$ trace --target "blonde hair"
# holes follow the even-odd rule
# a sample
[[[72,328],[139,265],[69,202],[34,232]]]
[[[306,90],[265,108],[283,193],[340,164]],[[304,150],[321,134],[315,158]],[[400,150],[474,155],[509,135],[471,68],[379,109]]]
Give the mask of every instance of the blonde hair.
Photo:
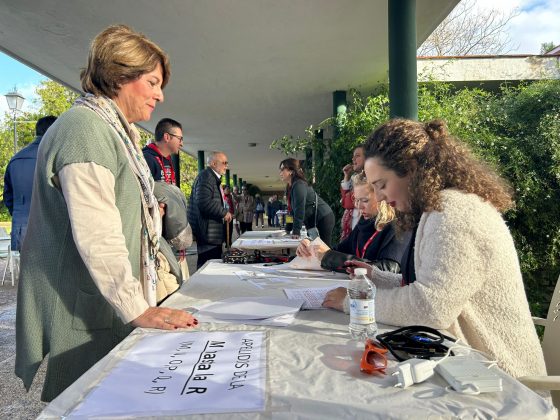
[[[376,230],[381,231],[385,228],[385,226],[395,220],[396,216],[394,209],[390,206],[383,200],[377,203],[378,211],[376,218],[375,223]],[[351,178],[353,187],[365,185],[367,186],[370,193],[373,193],[373,189],[372,185],[368,182],[364,172],[354,174]]]
[[[495,171],[486,164],[473,157],[469,149],[454,139],[448,132],[446,124],[441,120],[436,120],[425,123],[398,118],[389,121],[379,127],[371,134],[366,143],[366,158],[377,158],[382,166],[393,171],[400,177],[410,176],[409,190],[411,211],[399,216],[398,225],[405,230],[410,229],[418,223],[423,212],[442,211],[441,197],[440,192],[445,189],[454,188],[463,192],[475,194],[491,204],[499,211],[503,212],[512,207],[513,203],[510,186]]]
[[[136,80],[142,75],[152,71],[160,64],[162,69],[163,79],[161,89],[165,87],[169,80],[170,74],[170,65],[168,56],[161,48],[142,34],[135,31],[125,25],[114,25],[108,27],[94,38],[90,46],[87,65],[80,73],[81,86],[84,92],[93,94],[97,96],[103,95],[112,98],[116,97],[121,86],[128,82]]]

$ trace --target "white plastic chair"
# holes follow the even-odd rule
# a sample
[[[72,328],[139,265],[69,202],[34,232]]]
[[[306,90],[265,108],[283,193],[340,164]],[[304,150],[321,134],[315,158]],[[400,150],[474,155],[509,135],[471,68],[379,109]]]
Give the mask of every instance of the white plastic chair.
[[[15,269],[14,260],[14,256],[13,254],[18,251],[11,252],[11,240],[10,236],[0,236],[0,258],[6,258],[6,264],[2,276],[1,285],[4,285],[8,267],[10,270],[12,286],[14,286],[15,282],[14,269]],[[19,252],[18,255],[18,262],[19,260]]]
[[[560,408],[560,357],[558,356],[560,347],[560,278],[559,276],[551,301],[546,319],[533,317],[534,323],[545,327],[542,345],[548,376],[526,376],[517,379],[528,387],[534,390],[550,390],[555,407]]]

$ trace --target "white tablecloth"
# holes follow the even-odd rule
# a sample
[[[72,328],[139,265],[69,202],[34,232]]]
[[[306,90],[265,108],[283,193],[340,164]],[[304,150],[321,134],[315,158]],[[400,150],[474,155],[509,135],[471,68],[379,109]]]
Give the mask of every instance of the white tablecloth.
[[[240,239],[253,239],[280,238],[286,236],[287,234],[285,230],[253,230],[251,231],[247,231],[240,235]]]
[[[443,379],[436,375],[425,382],[406,389],[394,388],[395,378],[390,375],[397,362],[391,360],[387,375],[368,375],[360,372],[358,365],[364,345],[350,340],[347,330],[348,315],[331,310],[317,310],[298,312],[295,322],[287,327],[263,327],[227,324],[200,324],[200,330],[245,330],[264,329],[268,330],[267,407],[265,413],[217,414],[193,416],[197,418],[289,419],[300,418],[310,419],[373,418],[391,419],[404,418],[480,418],[557,419],[557,413],[549,400],[542,398],[503,372],[499,372],[503,379],[503,391],[472,396],[445,390],[447,385]],[[165,305],[177,308],[198,307],[205,303],[236,296],[283,296],[284,285],[272,285],[259,289],[233,275],[233,271],[254,269],[246,265],[237,266],[211,262],[198,272],[175,294],[166,301]],[[137,330],[49,405],[42,413],[41,418],[61,417],[70,411],[120,358],[142,334],[143,330]],[[325,279],[297,281],[303,287],[322,287],[340,283],[340,279]],[[155,412],[153,418],[162,418]]]
[[[264,251],[271,251],[275,250],[278,251],[286,249],[297,249],[301,240],[299,239],[292,239],[288,237],[282,238],[246,238],[240,237],[232,244],[232,248],[236,248],[246,250],[251,250],[258,249]]]

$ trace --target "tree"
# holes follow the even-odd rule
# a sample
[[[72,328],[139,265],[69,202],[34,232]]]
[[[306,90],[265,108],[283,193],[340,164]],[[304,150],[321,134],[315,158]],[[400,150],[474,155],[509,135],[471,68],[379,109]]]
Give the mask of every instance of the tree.
[[[35,136],[35,123],[39,118],[49,115],[59,116],[71,107],[79,94],[51,80],[44,80],[36,87],[37,98],[34,103],[36,110],[22,113],[17,119],[18,150],[32,142]],[[3,190],[3,180],[6,167],[13,154],[13,122],[11,117],[7,112],[0,124],[0,195]],[[197,174],[197,164],[196,159],[182,152],[180,161],[181,183],[181,189],[186,195],[190,195],[192,184]],[[143,146],[153,138],[152,134],[140,128],[139,130],[141,138],[140,143]],[[3,202],[0,206],[0,220],[5,221],[11,219]]]
[[[58,116],[70,108],[79,95],[75,92],[65,87],[54,81],[49,80],[47,81],[42,81],[36,89],[36,92],[39,97],[36,104],[39,105],[39,114],[44,115],[51,115]]]
[[[545,42],[541,44],[540,53],[542,55],[543,55],[549,52],[554,49],[556,45],[555,46],[554,42]]]
[[[441,23],[424,42],[418,50],[418,56],[458,56],[484,54],[489,55],[506,53],[512,50],[511,40],[507,32],[507,28],[511,20],[520,14],[516,8],[506,11],[497,9],[478,9],[476,0],[462,0],[456,7]]]
[[[513,187],[516,207],[505,214],[505,219],[513,235],[532,312],[538,317],[546,314],[560,266],[560,165],[560,80],[546,80],[513,87],[506,85],[498,92],[486,91],[479,88],[456,89],[452,85],[439,82],[419,84],[419,119],[424,122],[438,117],[446,120],[451,133],[470,146],[475,154],[494,167]],[[337,124],[338,137],[329,141],[318,141],[313,135],[313,128],[307,129],[307,137],[294,137],[287,135],[275,142],[273,146],[289,155],[310,147],[319,155],[327,148],[331,151],[329,160],[315,160],[316,190],[330,204],[339,220],[343,210],[339,204],[339,183],[342,176],[341,168],[350,160],[353,147],[364,141],[374,128],[388,119],[388,97],[386,87],[377,94],[364,97],[353,91],[344,118],[330,119],[314,128]],[[339,230],[335,229],[335,237]]]

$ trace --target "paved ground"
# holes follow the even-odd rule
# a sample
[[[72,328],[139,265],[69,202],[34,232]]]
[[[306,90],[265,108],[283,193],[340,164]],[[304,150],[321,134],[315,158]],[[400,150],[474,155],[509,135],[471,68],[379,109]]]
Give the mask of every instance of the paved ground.
[[[45,406],[40,400],[40,395],[44,378],[45,366],[42,365],[29,393],[26,392],[20,379],[14,375],[15,351],[15,321],[16,307],[17,285],[12,286],[10,281],[0,287],[0,403],[0,419],[34,419]],[[0,275],[4,270],[6,260],[0,260]]]
[[[45,405],[40,398],[45,373],[46,363],[42,364],[29,393],[27,393],[20,379],[14,375],[15,357],[15,326],[17,291],[17,283],[13,287],[9,281],[0,287],[0,414],[0,419],[34,419],[41,412]],[[196,271],[196,255],[190,255],[187,260],[191,274]],[[0,260],[0,275],[4,272],[5,260]],[[9,278],[9,269],[7,275]]]
[[[0,286],[0,419],[34,419],[46,405],[40,401],[40,396],[44,379],[46,363],[42,364],[28,394],[19,379],[14,375],[15,355],[15,325],[17,290],[17,283],[13,287],[9,281]],[[196,255],[189,255],[187,259],[190,273],[194,273],[196,269]],[[5,259],[0,259],[0,277],[4,270],[6,263]],[[9,269],[5,277],[9,278]],[[233,239],[238,238],[235,233]]]

